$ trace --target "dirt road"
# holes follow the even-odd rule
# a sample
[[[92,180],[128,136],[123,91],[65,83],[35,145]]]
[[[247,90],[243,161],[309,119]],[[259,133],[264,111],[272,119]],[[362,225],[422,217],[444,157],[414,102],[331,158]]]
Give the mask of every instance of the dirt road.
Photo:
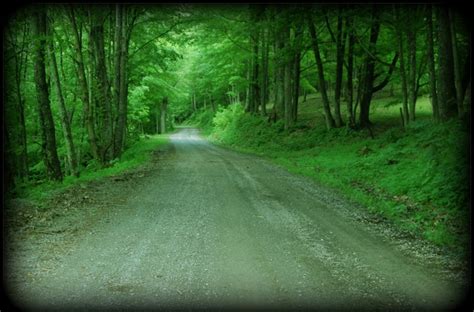
[[[425,259],[401,243],[360,220],[358,208],[305,178],[293,175],[263,159],[238,153],[214,146],[199,137],[195,129],[183,129],[171,137],[171,147],[160,160],[154,171],[149,173],[138,190],[126,195],[126,201],[120,206],[110,208],[111,212],[65,251],[55,255],[54,265],[27,282],[18,279],[9,286],[13,298],[23,305],[35,308],[94,308],[225,307],[333,308],[432,309],[446,308],[457,300],[463,288],[445,278],[441,265],[434,260]],[[17,267],[39,256],[32,246],[31,252],[15,259]]]

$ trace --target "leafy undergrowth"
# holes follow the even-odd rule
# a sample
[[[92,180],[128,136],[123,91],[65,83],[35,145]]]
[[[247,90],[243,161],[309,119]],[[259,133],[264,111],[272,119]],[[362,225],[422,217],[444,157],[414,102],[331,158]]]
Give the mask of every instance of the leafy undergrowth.
[[[441,123],[434,123],[428,118],[421,118],[404,129],[399,125],[398,110],[391,107],[380,107],[372,113],[372,119],[375,123],[375,139],[371,139],[366,131],[355,131],[345,127],[328,131],[322,122],[313,128],[301,122],[286,132],[282,122],[270,123],[262,117],[245,114],[241,105],[218,109],[213,119],[211,112],[202,112],[195,115],[191,121],[200,126],[212,141],[241,151],[266,157],[293,172],[307,176],[344,194],[352,200],[365,206],[372,212],[395,224],[401,229],[416,236],[420,235],[438,245],[463,252],[468,241],[468,222],[469,218],[468,207],[469,185],[468,176],[469,130],[457,120]],[[427,102],[420,101],[420,112],[427,111]]]
[[[163,135],[153,135],[151,136],[146,136],[136,142],[124,151],[120,158],[113,161],[106,167],[102,168],[98,164],[91,162],[87,168],[83,168],[79,177],[66,176],[62,182],[47,181],[31,182],[18,185],[15,190],[15,197],[33,201],[39,203],[52,195],[60,193],[72,186],[99,179],[120,174],[132,169],[136,168],[150,160],[152,154],[151,152],[169,141],[168,137]]]

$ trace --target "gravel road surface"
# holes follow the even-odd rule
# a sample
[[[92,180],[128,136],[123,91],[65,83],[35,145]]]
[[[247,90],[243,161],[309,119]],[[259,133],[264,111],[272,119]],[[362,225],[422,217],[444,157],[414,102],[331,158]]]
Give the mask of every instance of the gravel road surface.
[[[53,265],[26,282],[17,280],[9,285],[11,296],[21,304],[31,308],[63,309],[156,308],[296,308],[409,310],[449,308],[462,292],[462,287],[441,274],[442,268],[402,250],[398,244],[354,218],[355,208],[335,194],[303,177],[296,176],[263,159],[214,146],[200,137],[196,129],[184,128],[171,136],[171,145],[135,191],[124,194],[126,201],[115,207],[90,230],[83,234],[64,252],[55,254]],[[30,263],[39,257],[33,247],[28,255]],[[26,260],[19,256],[15,264],[20,267]]]

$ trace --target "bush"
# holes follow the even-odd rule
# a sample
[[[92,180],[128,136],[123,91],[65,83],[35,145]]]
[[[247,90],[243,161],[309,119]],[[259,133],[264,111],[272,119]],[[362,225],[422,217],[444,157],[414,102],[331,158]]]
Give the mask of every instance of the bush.
[[[214,127],[213,132],[221,133],[225,133],[228,127],[242,117],[244,110],[242,105],[238,104],[233,104],[226,107],[219,106],[218,110],[213,118],[212,123]]]

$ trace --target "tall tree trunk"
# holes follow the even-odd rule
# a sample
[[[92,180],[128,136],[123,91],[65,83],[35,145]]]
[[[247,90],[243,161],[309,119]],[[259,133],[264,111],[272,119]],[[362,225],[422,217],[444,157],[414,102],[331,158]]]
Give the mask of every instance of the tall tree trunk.
[[[121,71],[122,49],[122,42],[123,34],[122,36],[123,29],[122,25],[123,15],[123,4],[115,4],[115,22],[114,45],[114,56],[113,93],[113,101],[115,105],[114,135],[114,157],[117,157],[120,153],[118,133],[119,115],[120,106],[121,78]]]
[[[252,95],[251,90],[251,75],[252,61],[250,58],[248,61],[247,59],[246,74],[247,81],[248,83],[246,88],[245,105],[244,107],[245,111],[249,111],[250,102],[252,101],[251,98]],[[206,101],[204,98],[204,108],[206,109]]]
[[[166,133],[166,115],[167,111],[168,99],[167,97],[164,97],[161,103],[160,110],[160,133],[162,134]]]
[[[160,134],[160,111],[161,103],[159,102],[157,102],[155,106],[155,134]]]
[[[259,83],[259,53],[260,31],[259,22],[262,11],[262,7],[258,6],[251,8],[251,18],[253,26],[250,37],[250,41],[252,44],[252,62],[251,73],[250,92],[250,96],[249,105],[247,111],[253,114],[257,112],[260,104]]]
[[[28,23],[25,22],[23,26],[23,32],[21,45],[18,49],[17,37],[13,35],[11,31],[7,32],[11,35],[11,41],[15,42],[13,47],[14,51],[15,75],[15,80],[16,94],[18,106],[18,127],[19,137],[18,142],[20,146],[20,152],[17,169],[19,177],[23,180],[28,178],[28,158],[27,139],[25,113],[25,101],[22,90],[22,82],[26,79],[26,75],[28,55],[26,52],[28,43],[26,38],[28,30]]]
[[[262,40],[261,38],[262,46],[262,60],[261,83],[261,101],[260,99],[262,109],[261,112],[262,116],[265,116],[267,114],[266,110],[266,106],[268,102],[269,94],[268,96],[269,90],[269,59],[268,61],[269,53],[269,45],[268,30],[266,26],[262,30]]]
[[[292,92],[293,96],[292,113],[292,117],[293,123],[297,121],[299,99],[300,87],[301,62],[301,52],[297,51],[294,58],[293,71],[293,90]]]
[[[345,35],[343,39],[343,25],[342,10],[340,7],[338,10],[337,32],[336,39],[336,45],[337,49],[336,54],[336,76],[334,97],[335,101],[334,108],[335,122],[337,128],[343,126],[343,123],[340,111],[340,104],[342,81],[343,71],[343,67],[345,44]]]
[[[439,65],[438,82],[440,117],[443,121],[449,119],[458,115],[458,110],[457,106],[454,70],[454,66],[452,44],[449,15],[447,9],[439,7],[437,10],[439,27],[438,34],[439,37],[438,42],[439,45],[438,50],[438,63]]]
[[[11,168],[14,168],[14,164],[12,163],[12,159],[9,152],[12,149],[11,144],[11,139],[9,134],[9,130],[6,124],[4,114],[2,120],[3,121],[2,125],[3,139],[3,147],[2,151],[3,155],[4,163],[3,179],[4,185],[3,192],[4,196],[11,193],[15,186],[15,182],[14,175]]]
[[[375,64],[375,58],[372,56],[376,54],[376,45],[378,38],[380,27],[380,22],[378,8],[374,5],[372,12],[372,23],[370,36],[369,47],[370,55],[368,52],[363,65],[364,70],[361,83],[360,112],[359,118],[360,126],[363,128],[370,128],[371,124],[369,117],[370,111],[370,106],[372,98],[373,92],[373,83],[375,78],[374,74]]]
[[[299,24],[296,29],[295,34],[294,52],[293,65],[293,82],[292,93],[293,97],[292,106],[292,116],[291,116],[293,123],[297,121],[299,99],[300,87],[301,65],[301,57],[303,29],[303,24]]]
[[[45,51],[47,30],[46,29],[46,14],[43,8],[41,8],[36,12],[34,14],[34,34],[37,39],[37,45],[35,50],[34,73],[36,88],[40,126],[42,141],[42,147],[43,159],[48,175],[54,180],[62,180],[63,177],[57,152],[55,132],[55,127],[51,111],[49,95],[49,87],[46,80],[45,61]]]
[[[328,129],[334,128],[335,122],[331,113],[328,96],[327,94],[322,61],[321,59],[318,40],[315,28],[310,13],[306,16],[310,33],[312,46],[316,61],[318,71],[319,85],[319,90],[321,93],[323,103],[323,107],[325,116],[326,125]]]
[[[76,153],[71,129],[71,125],[68,113],[66,107],[62,91],[59,74],[58,68],[56,60],[54,43],[52,39],[54,37],[52,32],[50,32],[50,36],[53,37],[49,40],[48,48],[51,65],[52,78],[53,78],[56,89],[58,99],[59,103],[59,112],[62,129],[65,142],[66,149],[67,159],[71,173],[75,176],[79,176],[77,157]]]
[[[86,74],[82,50],[82,41],[81,34],[78,28],[73,7],[71,5],[67,11],[68,15],[73,31],[74,39],[75,55],[76,71],[77,69],[79,83],[81,90],[80,94],[83,105],[83,110],[85,122],[84,122],[87,129],[89,145],[90,145],[92,155],[96,160],[100,160],[100,156],[95,131],[93,114],[91,108],[91,92],[90,86],[92,81],[87,82]]]
[[[355,125],[355,119],[353,109],[353,95],[354,91],[353,84],[353,67],[354,63],[353,59],[354,55],[354,50],[355,38],[353,26],[353,19],[349,15],[346,19],[346,29],[349,29],[348,55],[347,79],[347,108],[348,120],[349,126],[354,127]]]
[[[100,144],[100,151],[101,163],[104,164],[111,159],[113,152],[111,148],[113,144],[111,114],[111,94],[110,85],[108,80],[104,44],[104,18],[99,10],[90,11],[92,23],[90,30],[90,35],[91,53],[94,58],[95,64],[95,76],[96,86],[95,101],[97,109],[97,117],[98,129],[100,134],[99,138]]]
[[[122,152],[124,143],[125,131],[127,120],[127,113],[128,81],[127,73],[128,55],[128,47],[131,29],[127,29],[126,25],[127,19],[127,10],[122,6],[119,8],[122,12],[120,21],[121,35],[119,42],[119,66],[117,75],[119,79],[119,88],[117,116],[117,124],[114,135],[114,157],[118,157]],[[133,28],[133,25],[129,26]]]
[[[409,114],[409,118],[411,121],[415,121],[416,99],[417,78],[416,55],[416,30],[413,26],[407,33],[408,44],[409,50],[409,68],[408,91],[408,103],[410,112]],[[410,12],[410,20],[416,20],[417,16],[416,17],[416,12]]]
[[[408,93],[407,78],[405,66],[404,46],[403,43],[404,38],[403,33],[404,33],[402,29],[404,24],[404,19],[400,17],[401,10],[400,6],[395,9],[395,13],[397,22],[397,28],[398,50],[400,57],[400,63],[399,70],[401,82],[402,98],[402,110],[404,122],[405,126],[409,122],[410,118],[409,119],[408,100]]]
[[[437,80],[436,75],[435,68],[434,49],[433,34],[432,11],[432,5],[428,3],[426,13],[426,22],[427,28],[426,32],[427,36],[427,47],[428,65],[430,89],[431,101],[433,113],[433,117],[436,121],[439,119],[438,96],[437,97],[436,80]]]
[[[283,37],[281,29],[278,29],[275,35],[276,37],[276,47],[275,52],[276,56],[275,61],[275,68],[276,82],[275,86],[276,88],[275,93],[276,91],[275,114],[278,116],[284,116],[285,106],[284,78],[284,57],[283,53],[285,45],[284,37]]]
[[[285,44],[285,51],[288,51],[284,56],[283,70],[284,104],[284,125],[285,129],[288,129],[294,124],[292,116],[293,106],[292,99],[292,79],[293,59],[290,53],[288,53],[292,48],[291,44],[292,40],[292,31],[290,27],[288,11],[284,11],[284,17],[285,25],[281,32],[283,41]]]
[[[455,79],[456,97],[457,102],[458,114],[461,117],[464,111],[463,107],[464,97],[464,91],[462,85],[462,78],[461,67],[459,61],[457,38],[456,33],[454,15],[452,9],[448,9],[449,11],[450,24],[450,28],[452,43],[452,48],[454,72]]]

